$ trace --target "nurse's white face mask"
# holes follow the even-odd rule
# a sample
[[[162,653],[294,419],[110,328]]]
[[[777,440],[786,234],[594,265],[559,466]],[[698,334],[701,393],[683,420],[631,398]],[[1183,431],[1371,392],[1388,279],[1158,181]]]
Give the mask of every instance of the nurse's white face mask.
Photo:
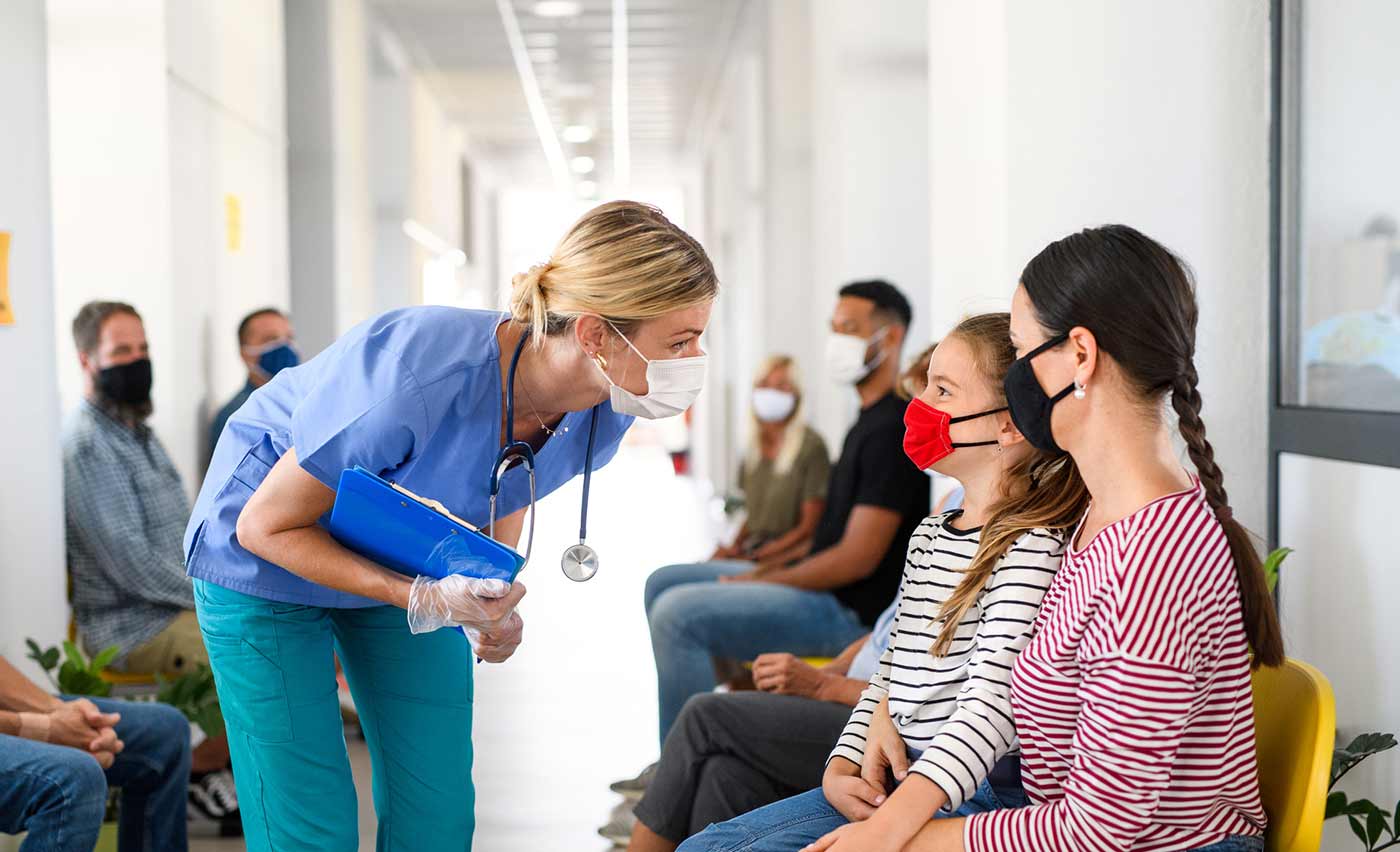
[[[609,325],[646,364],[647,393],[640,396],[616,384],[598,361],[593,361],[609,384],[611,406],[616,413],[650,419],[658,419],[678,415],[691,407],[703,387],[708,357],[704,355],[675,359],[649,360],[609,321]]]

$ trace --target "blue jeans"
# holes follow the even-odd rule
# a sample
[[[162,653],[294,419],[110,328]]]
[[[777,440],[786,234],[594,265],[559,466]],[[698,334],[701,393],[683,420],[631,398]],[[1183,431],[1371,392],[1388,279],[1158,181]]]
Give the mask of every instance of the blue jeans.
[[[815,789],[721,824],[713,825],[680,845],[678,852],[794,852],[847,824],[848,820],[827,802],[821,789]],[[974,796],[966,801],[952,816],[963,816],[1027,804],[1024,792],[1017,788],[994,789],[984,780]]]
[[[848,820],[827,802],[820,788],[774,804],[721,824],[713,825],[681,844],[677,852],[794,852],[847,824]],[[1019,787],[995,788],[983,781],[974,795],[952,814],[939,814],[935,818],[947,816],[964,817],[1006,808],[1025,807],[1029,800]],[[1263,837],[1230,837],[1218,843],[1193,852],[1264,852]]]
[[[649,576],[645,591],[645,606],[657,669],[660,712],[660,739],[662,743],[689,697],[711,690],[716,685],[712,657],[748,660],[766,652],[785,652],[803,656],[835,656],[870,631],[857,614],[831,594],[766,583],[722,584],[717,578],[747,572],[753,565],[740,562],[713,562],[667,566]]]
[[[120,788],[119,848],[124,852],[180,850],[187,848],[187,792],[190,769],[189,725],[182,714],[165,704],[91,699],[104,712],[122,714],[115,731],[126,746],[105,773],[93,757],[75,748],[0,735],[0,833],[13,834],[28,831],[22,852],[90,852],[96,842],[105,813],[109,785]]]

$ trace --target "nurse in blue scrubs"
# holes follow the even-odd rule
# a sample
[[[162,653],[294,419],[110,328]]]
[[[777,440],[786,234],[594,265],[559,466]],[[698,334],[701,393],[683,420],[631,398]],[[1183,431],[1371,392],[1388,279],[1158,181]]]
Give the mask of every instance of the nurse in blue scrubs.
[[[371,753],[379,849],[468,850],[474,828],[471,743],[473,654],[493,663],[507,660],[521,641],[521,583],[405,577],[341,547],[324,527],[342,470],[358,465],[443,504],[456,515],[485,528],[491,472],[509,429],[535,451],[538,496],[543,497],[583,471],[593,427],[593,467],[609,462],[634,416],[661,417],[689,408],[704,381],[704,356],[699,343],[718,289],[714,270],[701,245],[653,208],[626,201],[596,207],[573,226],[548,261],[515,278],[509,314],[431,307],[394,310],[355,327],[314,359],[277,375],[232,416],[220,437],[186,535],[187,565],[228,731],[248,850],[356,850],[358,846],[355,793],[341,727],[333,654],[344,667]],[[525,470],[511,469],[501,477],[495,537],[516,546],[530,497]],[[506,423],[507,397],[514,401],[514,422]]]

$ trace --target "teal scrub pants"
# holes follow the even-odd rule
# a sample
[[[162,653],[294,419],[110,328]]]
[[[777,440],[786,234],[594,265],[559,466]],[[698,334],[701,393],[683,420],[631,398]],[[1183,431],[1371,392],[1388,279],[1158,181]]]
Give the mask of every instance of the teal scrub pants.
[[[472,653],[466,638],[456,629],[411,635],[403,610],[389,606],[360,609],[331,609],[270,601],[194,580],[196,608],[225,719],[248,850],[351,852],[358,849],[357,801],[340,716],[333,654],[339,656],[353,695],[373,763],[373,797],[378,820],[377,850],[469,851],[474,828],[474,789],[472,783]]]

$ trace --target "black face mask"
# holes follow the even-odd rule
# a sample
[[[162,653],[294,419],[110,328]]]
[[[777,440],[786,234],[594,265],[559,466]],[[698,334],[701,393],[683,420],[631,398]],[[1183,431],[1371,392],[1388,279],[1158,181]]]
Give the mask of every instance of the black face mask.
[[[133,362],[103,369],[98,372],[96,378],[96,389],[106,398],[120,405],[140,405],[149,402],[153,380],[151,360],[144,358]]]
[[[1032,446],[1042,451],[1060,454],[1064,452],[1054,440],[1051,427],[1052,413],[1055,405],[1076,389],[1073,382],[1052,397],[1046,394],[1035,375],[1031,362],[1038,355],[1066,341],[1069,335],[1063,334],[1047,341],[1011,364],[1004,379],[1004,388],[1010,415],[1016,427]]]

